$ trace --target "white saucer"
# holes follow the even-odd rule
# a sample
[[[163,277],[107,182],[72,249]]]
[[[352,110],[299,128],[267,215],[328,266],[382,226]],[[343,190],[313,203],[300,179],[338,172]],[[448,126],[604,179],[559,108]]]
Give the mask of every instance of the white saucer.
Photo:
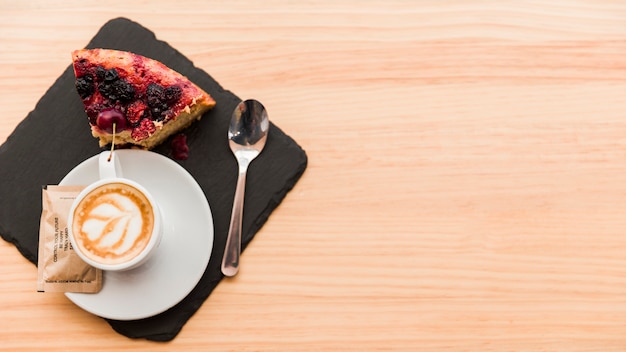
[[[75,293],[66,293],[67,297],[78,306],[91,313],[106,318],[118,320],[132,320],[146,318],[160,313],[175,305],[188,295],[200,280],[209,262],[214,238],[213,220],[207,199],[195,179],[183,168],[172,160],[159,154],[141,150],[118,150],[117,152],[122,168],[124,177],[137,181],[152,193],[163,212],[164,230],[161,244],[151,259],[139,268],[124,272],[104,272],[103,289],[97,294]],[[85,185],[98,180],[98,155],[79,164],[59,183],[63,185]]]

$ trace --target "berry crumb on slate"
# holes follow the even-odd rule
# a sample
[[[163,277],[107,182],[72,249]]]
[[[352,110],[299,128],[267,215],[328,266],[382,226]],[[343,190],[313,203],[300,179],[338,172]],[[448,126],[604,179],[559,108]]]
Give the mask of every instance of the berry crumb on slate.
[[[175,136],[171,141],[172,155],[176,160],[187,160],[188,158],[189,146],[188,148],[186,135],[181,133]]]

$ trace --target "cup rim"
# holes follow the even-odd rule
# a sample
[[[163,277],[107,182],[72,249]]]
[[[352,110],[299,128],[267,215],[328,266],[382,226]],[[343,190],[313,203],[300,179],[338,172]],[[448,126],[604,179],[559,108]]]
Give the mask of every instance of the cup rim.
[[[155,248],[159,243],[161,239],[163,230],[162,227],[162,215],[158,204],[150,192],[142,185],[132,180],[121,177],[115,177],[98,180],[86,186],[76,197],[73,202],[68,215],[67,224],[68,236],[74,252],[84,261],[88,264],[96,268],[107,271],[120,271],[132,269],[145,262],[153,253]],[[84,254],[73,235],[73,228],[72,224],[76,208],[81,199],[98,187],[111,183],[119,183],[126,184],[135,188],[144,194],[152,206],[154,214],[154,226],[148,243],[142,251],[134,257],[127,261],[119,263],[113,264],[102,263],[94,260]]]

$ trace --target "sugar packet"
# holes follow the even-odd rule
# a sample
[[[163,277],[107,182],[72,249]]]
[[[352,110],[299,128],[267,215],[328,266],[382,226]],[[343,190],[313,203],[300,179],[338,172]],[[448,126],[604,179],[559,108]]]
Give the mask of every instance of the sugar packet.
[[[103,279],[102,271],[87,264],[74,252],[69,237],[67,226],[67,221],[70,209],[74,199],[84,187],[80,186],[64,186],[51,185],[42,187],[42,213],[40,223],[38,258],[38,269],[37,292],[67,292],[96,293],[101,290]]]

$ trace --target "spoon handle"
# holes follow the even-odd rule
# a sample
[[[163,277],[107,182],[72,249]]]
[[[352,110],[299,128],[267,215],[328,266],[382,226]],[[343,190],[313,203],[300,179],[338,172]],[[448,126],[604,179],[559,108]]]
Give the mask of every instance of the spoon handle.
[[[239,267],[239,263],[241,247],[242,217],[246,178],[246,170],[240,170],[237,182],[231,217],[230,225],[224,255],[222,262],[221,269],[224,275],[229,276],[233,276],[237,274]]]

